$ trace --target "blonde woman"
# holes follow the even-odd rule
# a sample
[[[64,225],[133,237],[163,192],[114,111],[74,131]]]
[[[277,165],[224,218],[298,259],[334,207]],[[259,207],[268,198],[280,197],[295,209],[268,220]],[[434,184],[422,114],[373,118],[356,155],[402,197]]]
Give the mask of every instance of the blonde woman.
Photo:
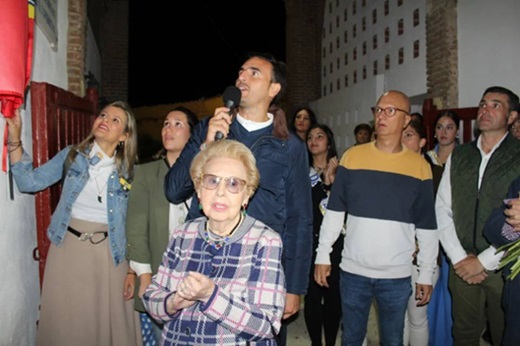
[[[135,118],[129,106],[124,102],[116,101],[103,108],[94,121],[90,135],[78,144],[67,147],[42,166],[33,169],[31,157],[23,150],[21,140],[21,118],[18,110],[14,119],[7,119],[9,126],[9,152],[12,172],[19,190],[30,194],[40,191],[63,179],[61,196],[48,229],[48,235],[51,242],[47,259],[42,291],[40,316],[37,337],[37,345],[140,345],[140,332],[137,315],[133,310],[133,304],[123,296],[124,281],[129,268],[125,258],[126,250],[125,220],[134,164],[137,158],[137,139]]]

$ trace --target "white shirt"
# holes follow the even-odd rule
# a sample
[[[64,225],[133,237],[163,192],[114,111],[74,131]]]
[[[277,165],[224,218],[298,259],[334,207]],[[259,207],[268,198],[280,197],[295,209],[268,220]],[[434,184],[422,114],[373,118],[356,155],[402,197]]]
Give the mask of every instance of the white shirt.
[[[107,188],[109,177],[115,167],[115,156],[110,158],[94,141],[93,146],[89,154],[90,158],[97,156],[101,159],[96,165],[89,165],[89,179],[83,189],[79,194],[71,210],[71,217],[83,220],[108,224],[107,203]]]

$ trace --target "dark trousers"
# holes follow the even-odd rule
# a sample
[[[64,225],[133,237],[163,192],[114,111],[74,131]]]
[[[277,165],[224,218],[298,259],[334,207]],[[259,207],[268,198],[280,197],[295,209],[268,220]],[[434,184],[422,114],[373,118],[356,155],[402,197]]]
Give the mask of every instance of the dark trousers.
[[[286,346],[287,344],[287,336],[288,330],[287,332],[288,325],[295,321],[298,316],[298,312],[296,314],[292,316],[285,320],[282,320],[282,324],[280,330],[280,331],[276,337],[277,345],[280,346]]]
[[[454,271],[452,266],[450,266],[449,281],[449,286],[452,297],[453,327],[454,346],[478,345],[480,341],[480,337],[484,329],[486,317],[489,323],[492,340],[495,345],[501,345],[503,331],[504,329],[504,311],[502,308],[502,294],[504,286],[504,280],[501,272],[488,272],[488,276],[482,283],[475,285],[466,284]]]
[[[311,341],[311,346],[322,346],[322,334],[325,333],[325,346],[334,346],[336,340],[341,321],[341,297],[339,284],[340,278],[340,273],[339,264],[341,260],[341,253],[343,246],[344,237],[342,234],[333,246],[333,250],[331,254],[331,274],[327,280],[329,288],[319,286],[314,279],[314,271],[315,265],[311,264],[308,289],[304,299],[304,314],[305,322]],[[318,246],[316,242],[315,248]],[[313,264],[315,257],[313,256]]]
[[[505,329],[502,344],[504,346],[516,346],[520,345],[520,274],[514,280],[506,279],[503,295],[503,304],[506,316],[505,319]],[[507,270],[505,275],[509,275],[509,270]]]

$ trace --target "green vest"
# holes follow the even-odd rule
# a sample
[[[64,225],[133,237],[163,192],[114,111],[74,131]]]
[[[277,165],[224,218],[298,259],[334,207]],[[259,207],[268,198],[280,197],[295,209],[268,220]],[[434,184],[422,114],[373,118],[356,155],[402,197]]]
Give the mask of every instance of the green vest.
[[[451,183],[453,219],[458,237],[465,250],[469,253],[478,254],[484,250],[490,245],[482,234],[483,226],[494,208],[500,207],[506,197],[510,183],[520,175],[520,141],[508,134],[504,140],[490,158],[483,175],[480,190],[478,188],[479,169],[482,157],[475,141],[456,147],[452,153],[450,177]]]

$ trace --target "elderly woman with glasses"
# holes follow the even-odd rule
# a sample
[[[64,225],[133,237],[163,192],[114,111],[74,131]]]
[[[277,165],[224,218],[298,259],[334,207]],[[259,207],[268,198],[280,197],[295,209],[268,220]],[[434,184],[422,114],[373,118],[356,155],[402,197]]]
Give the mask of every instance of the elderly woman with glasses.
[[[151,316],[164,325],[162,339],[164,345],[194,344],[219,345],[276,345],[275,337],[280,329],[285,302],[285,277],[281,263],[282,243],[280,236],[263,223],[247,215],[245,211],[248,203],[259,183],[259,174],[254,156],[246,146],[234,140],[224,140],[211,143],[194,158],[190,171],[204,216],[188,221],[174,230],[157,274],[153,276],[152,283],[143,294],[143,302]]]

